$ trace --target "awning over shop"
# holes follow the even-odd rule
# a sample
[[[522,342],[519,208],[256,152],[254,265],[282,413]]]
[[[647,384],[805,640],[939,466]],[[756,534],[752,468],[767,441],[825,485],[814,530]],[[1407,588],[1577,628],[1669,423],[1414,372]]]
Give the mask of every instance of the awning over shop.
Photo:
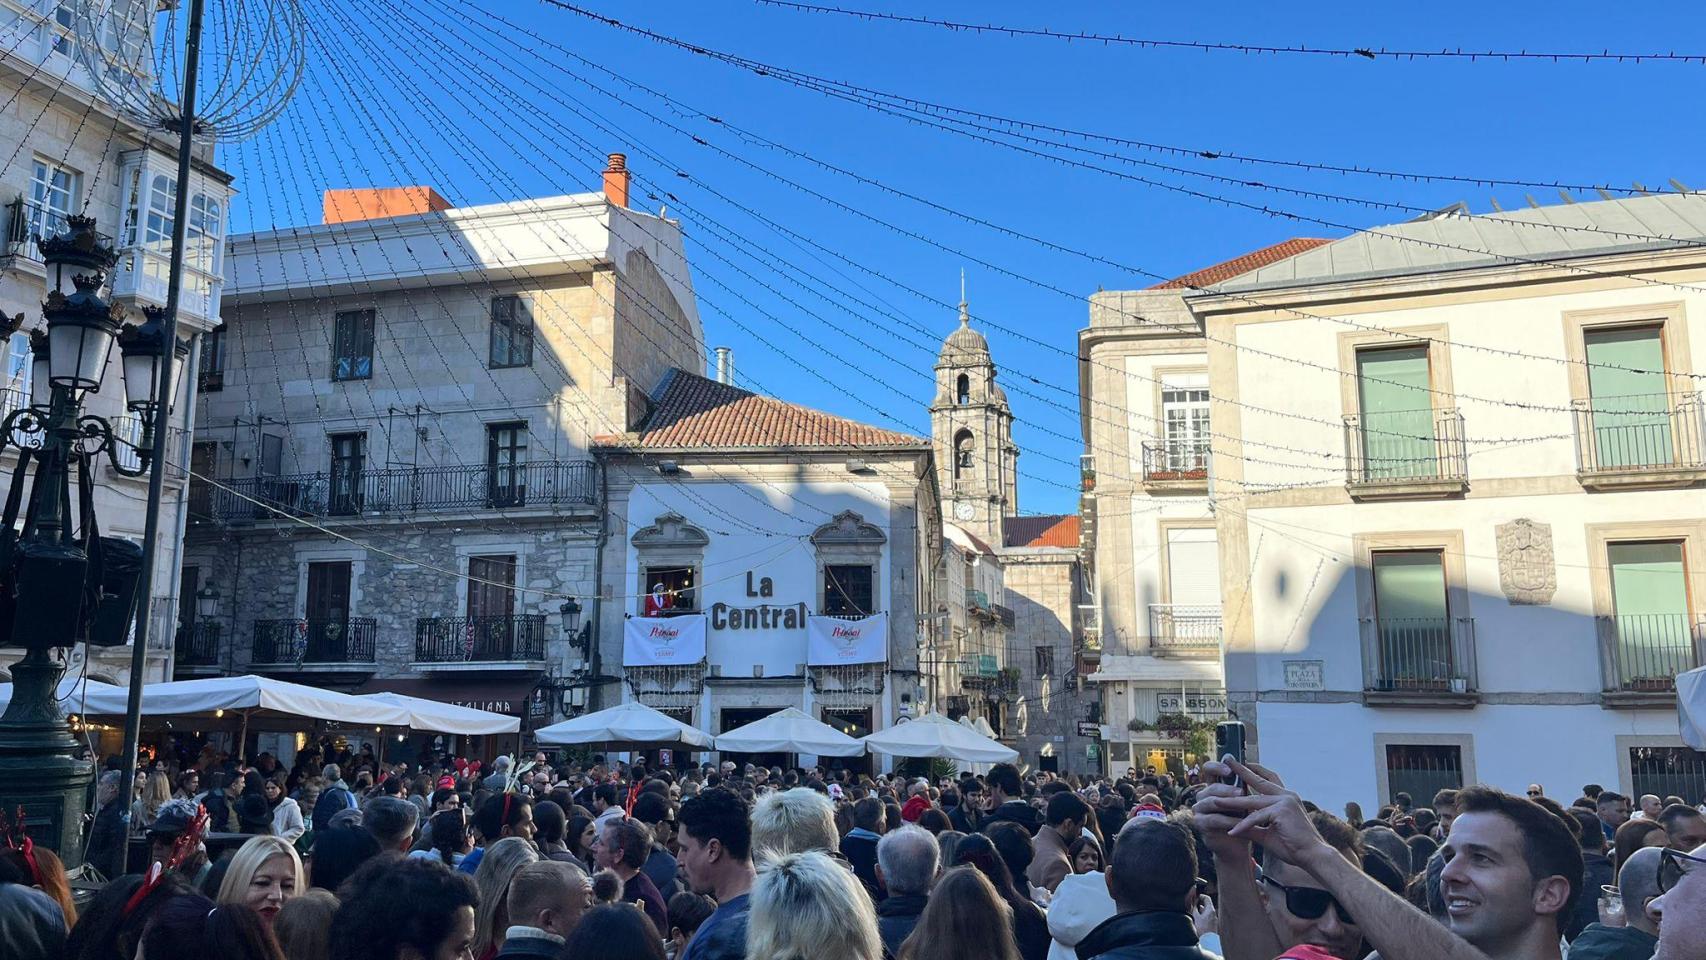
[[[542,710],[535,707],[534,693],[539,683],[537,676],[520,678],[483,680],[394,678],[369,680],[354,691],[358,695],[389,693],[513,717],[523,722],[548,716],[550,704],[543,704]]]

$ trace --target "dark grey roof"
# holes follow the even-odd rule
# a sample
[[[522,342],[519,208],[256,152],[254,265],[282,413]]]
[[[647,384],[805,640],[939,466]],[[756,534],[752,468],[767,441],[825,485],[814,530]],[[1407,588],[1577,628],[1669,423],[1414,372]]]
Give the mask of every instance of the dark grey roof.
[[[1365,230],[1216,284],[1211,290],[1236,292],[1507,265],[1533,260],[1556,260],[1679,247],[1706,241],[1706,194],[1689,193],[1649,195],[1613,200],[1557,205],[1472,215],[1456,213]]]

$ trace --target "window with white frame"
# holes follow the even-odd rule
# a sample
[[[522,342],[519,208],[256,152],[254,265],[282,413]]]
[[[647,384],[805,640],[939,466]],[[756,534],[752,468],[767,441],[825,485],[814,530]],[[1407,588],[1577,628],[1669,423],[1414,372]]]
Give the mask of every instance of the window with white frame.
[[[0,398],[0,413],[9,413],[30,404],[33,357],[29,333],[18,332],[11,335],[8,347],[4,394]]]
[[[174,210],[177,186],[175,179],[157,173],[152,179],[147,210],[141,219],[143,231],[142,243],[145,247],[160,252],[169,252],[174,232]]]
[[[65,231],[67,217],[76,212],[75,206],[81,175],[75,170],[54,161],[38,157],[33,161],[29,229],[31,236],[47,238]]]
[[[1210,400],[1207,373],[1164,378],[1162,389],[1162,426],[1167,471],[1185,473],[1206,471],[1210,436]]]
[[[208,273],[217,273],[219,268],[221,225],[221,205],[219,201],[198,192],[191,197],[186,234],[186,261],[193,267]]]

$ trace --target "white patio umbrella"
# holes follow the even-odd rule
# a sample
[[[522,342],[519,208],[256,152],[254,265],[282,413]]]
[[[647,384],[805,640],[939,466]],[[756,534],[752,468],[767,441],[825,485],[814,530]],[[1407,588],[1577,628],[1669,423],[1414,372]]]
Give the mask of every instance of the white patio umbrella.
[[[953,721],[938,713],[927,713],[913,720],[901,722],[863,738],[865,745],[874,752],[904,757],[925,758],[947,758],[970,762],[1014,762],[1019,758],[1016,751]]]
[[[82,714],[85,710],[85,704],[90,702],[107,703],[112,696],[125,697],[125,688],[78,675],[64,677],[57,687],[55,695],[66,714]],[[0,683],[0,714],[4,711],[10,703],[13,693],[13,683]]]
[[[1706,751],[1706,667],[1700,667],[1678,674],[1675,679],[1678,707],[1678,717],[1681,736],[1685,744],[1697,751]]]
[[[664,748],[699,750],[712,749],[713,737],[639,702],[627,702],[617,706],[554,724],[535,731],[535,739],[542,744],[602,744],[617,750]]]
[[[410,729],[471,736],[518,733],[520,729],[519,718],[498,713],[389,692],[359,695],[357,699],[372,700],[402,708],[408,713]]]
[[[776,752],[841,757],[862,755],[865,751],[864,744],[796,708],[788,707],[761,719],[717,736],[715,742],[717,750],[741,753],[759,753]]]
[[[303,718],[360,726],[411,726],[408,710],[395,704],[255,675],[216,677],[149,684],[143,686],[141,712],[144,717],[176,717],[219,716],[225,711],[238,711],[247,719]],[[114,687],[114,693],[90,693],[86,712],[95,715],[119,715],[126,711],[126,690]]]

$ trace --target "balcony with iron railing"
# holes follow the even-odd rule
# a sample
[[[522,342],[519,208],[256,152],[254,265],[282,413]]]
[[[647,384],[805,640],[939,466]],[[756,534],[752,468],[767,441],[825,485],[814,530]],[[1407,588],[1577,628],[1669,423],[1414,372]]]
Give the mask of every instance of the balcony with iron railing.
[[[543,668],[549,627],[548,618],[542,614],[519,614],[506,616],[466,617],[419,617],[416,626],[416,667],[427,670],[492,669],[520,669]]]
[[[1585,488],[1683,486],[1706,479],[1706,412],[1699,392],[1685,392],[1579,399],[1573,402],[1578,478]]]
[[[1606,705],[1674,705],[1676,675],[1706,664],[1706,623],[1686,614],[1631,614],[1595,617],[1601,653]]]
[[[1144,488],[1151,491],[1178,490],[1203,490],[1207,488],[1211,451],[1208,439],[1172,439],[1146,441],[1141,444],[1141,475]]]
[[[119,463],[129,470],[139,470],[142,462],[139,446],[142,441],[144,424],[141,419],[133,415],[125,414],[114,419],[115,455]],[[165,480],[181,481],[187,477],[190,449],[191,433],[179,427],[168,427],[163,447],[165,460],[163,466]],[[146,483],[146,474],[138,482]],[[123,476],[115,472],[112,476]]]
[[[999,679],[1000,669],[998,658],[991,654],[964,654],[960,666],[961,686],[975,688],[989,687]]]
[[[255,620],[251,664],[258,671],[296,670],[342,672],[372,672],[376,661],[377,621],[369,616],[341,619],[286,618]]]
[[[1440,617],[1432,618],[1365,618],[1360,621],[1364,668],[1364,702],[1370,705],[1437,706],[1472,706],[1477,698],[1477,670],[1474,619],[1465,617]]]
[[[29,200],[20,195],[5,207],[3,245],[0,245],[0,259],[5,267],[26,270],[38,276],[45,276],[45,267],[36,242],[41,236],[53,236],[66,230],[66,214]],[[114,239],[105,233],[97,233],[97,239],[110,247]]]
[[[190,673],[197,672],[201,669],[216,669],[221,663],[221,642],[223,638],[223,626],[218,620],[204,618],[192,622],[180,622],[176,633],[174,645],[174,667],[177,672]]]
[[[1344,416],[1347,490],[1358,500],[1444,497],[1463,493],[1468,488],[1467,463],[1463,418],[1456,409],[1379,412]]]
[[[1222,611],[1217,605],[1152,604],[1148,607],[1151,653],[1157,656],[1193,659],[1217,658],[1221,653],[1222,633]]]
[[[191,499],[197,519],[220,524],[244,524],[299,516],[375,518],[390,515],[506,509],[590,509],[597,501],[596,468],[591,460],[537,461],[512,466],[468,465],[366,469],[344,474],[319,473],[223,480],[217,485],[201,482],[192,483]]]

